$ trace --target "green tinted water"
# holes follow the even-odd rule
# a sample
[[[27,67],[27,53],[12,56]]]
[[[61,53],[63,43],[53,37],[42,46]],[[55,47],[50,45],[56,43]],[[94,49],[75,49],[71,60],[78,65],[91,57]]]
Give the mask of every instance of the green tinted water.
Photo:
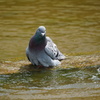
[[[98,0],[83,0],[85,1],[79,0],[56,0],[50,1],[52,0],[0,0],[0,61],[3,60],[7,60],[13,58],[24,58],[25,56],[25,48],[27,47],[29,39],[34,33],[38,26],[43,25],[47,28],[47,35],[50,36],[57,45],[60,50],[65,54],[79,53],[83,53],[84,54],[90,52],[93,54],[100,51],[100,1]],[[23,100],[44,99],[49,99],[53,98],[57,100],[59,99],[66,100],[66,98],[70,100],[78,100],[85,99],[90,100],[94,99],[99,100],[100,98],[100,83],[99,85],[100,77],[100,73],[96,70],[98,69],[89,69],[85,70],[77,69],[63,69],[65,70],[47,71],[36,71],[27,73],[11,74],[7,75],[7,74],[0,75],[0,96],[1,100],[8,100],[10,99],[15,100],[13,99]]]

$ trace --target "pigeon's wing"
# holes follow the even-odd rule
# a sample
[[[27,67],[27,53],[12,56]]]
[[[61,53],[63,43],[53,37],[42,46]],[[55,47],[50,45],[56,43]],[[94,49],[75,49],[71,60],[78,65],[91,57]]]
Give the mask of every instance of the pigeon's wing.
[[[45,51],[47,54],[48,55],[53,59],[56,59],[61,60],[65,59],[65,57],[58,49],[55,43],[48,37],[46,37],[47,41],[47,44],[45,48]]]
[[[30,61],[28,51],[28,46],[26,49],[26,55],[29,61]]]

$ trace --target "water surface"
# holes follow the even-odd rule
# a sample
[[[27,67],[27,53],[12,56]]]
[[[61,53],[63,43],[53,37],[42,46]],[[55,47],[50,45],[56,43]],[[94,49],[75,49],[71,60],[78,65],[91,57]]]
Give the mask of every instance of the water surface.
[[[100,47],[100,1],[98,0],[83,0],[85,1],[77,0],[73,0],[67,1],[63,0],[63,1],[58,0],[54,0],[52,3],[51,0],[45,1],[47,0],[37,0],[39,1],[31,0],[8,0],[10,1],[1,0],[0,3],[0,48],[0,60],[4,59],[18,57],[23,57],[25,54],[25,49],[27,46],[30,38],[35,32],[38,27],[38,26],[43,25],[47,28],[47,36],[50,36],[57,45],[62,52],[68,54],[68,53],[87,52],[92,52],[99,51]]]
[[[52,71],[48,70],[44,70],[36,72],[35,71],[33,72],[22,73],[6,75],[0,75],[0,81],[1,79],[0,86],[0,98],[2,98],[2,100],[6,99],[8,100],[12,99],[14,100],[18,99],[23,100],[28,100],[45,99],[62,99],[62,100],[66,99],[71,100],[76,99],[74,100],[79,100],[83,98],[87,99],[88,100],[94,100],[96,97],[96,100],[99,100],[100,98],[100,72],[93,68],[93,69],[91,68],[82,70],[75,68],[71,69],[57,70]]]
[[[38,27],[38,26],[43,25],[46,27],[47,31],[47,36],[51,37],[61,51],[65,54],[75,54],[79,53],[85,55],[90,53],[95,55],[98,52],[100,52],[100,0],[83,0],[85,1],[79,0],[52,0],[54,1],[48,0],[0,0],[0,61],[3,60],[3,61],[11,59],[21,58],[23,60],[25,57],[25,49],[27,46],[30,38],[35,32]],[[29,72],[18,73],[10,74],[4,74],[0,75],[0,99],[3,100],[30,100],[43,99],[70,100],[79,100],[83,99],[90,100],[100,100],[100,71],[96,68],[92,67],[94,68],[85,69],[81,69],[73,68],[57,70],[45,70]]]

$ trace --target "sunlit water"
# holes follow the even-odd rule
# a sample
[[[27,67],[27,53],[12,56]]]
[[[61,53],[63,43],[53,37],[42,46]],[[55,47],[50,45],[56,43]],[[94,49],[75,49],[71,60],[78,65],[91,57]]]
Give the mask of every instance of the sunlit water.
[[[27,47],[29,39],[34,33],[38,26],[43,25],[46,27],[47,31],[47,36],[50,36],[57,45],[60,50],[65,54],[73,53],[77,53],[82,52],[80,53],[92,52],[94,53],[100,50],[100,0],[52,0],[54,1],[48,0],[0,0],[0,61],[18,57],[23,58],[25,57],[25,48]],[[14,100],[14,99],[18,100],[49,99],[53,99],[53,98],[62,100],[67,98],[73,100],[71,99],[79,100],[83,98],[86,98],[86,100],[99,100],[100,98],[100,71],[95,68],[91,68],[89,69],[74,69],[54,70],[50,70],[38,71],[23,73],[10,74],[6,75],[7,74],[0,75],[0,100],[10,100],[10,99]]]

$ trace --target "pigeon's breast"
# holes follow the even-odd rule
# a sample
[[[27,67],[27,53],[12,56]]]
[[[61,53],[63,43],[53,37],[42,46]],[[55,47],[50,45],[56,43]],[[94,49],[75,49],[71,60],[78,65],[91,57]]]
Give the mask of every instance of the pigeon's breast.
[[[31,50],[35,50],[39,51],[45,48],[45,47],[47,43],[47,42],[45,38],[38,38],[32,37],[29,43],[29,49]]]

